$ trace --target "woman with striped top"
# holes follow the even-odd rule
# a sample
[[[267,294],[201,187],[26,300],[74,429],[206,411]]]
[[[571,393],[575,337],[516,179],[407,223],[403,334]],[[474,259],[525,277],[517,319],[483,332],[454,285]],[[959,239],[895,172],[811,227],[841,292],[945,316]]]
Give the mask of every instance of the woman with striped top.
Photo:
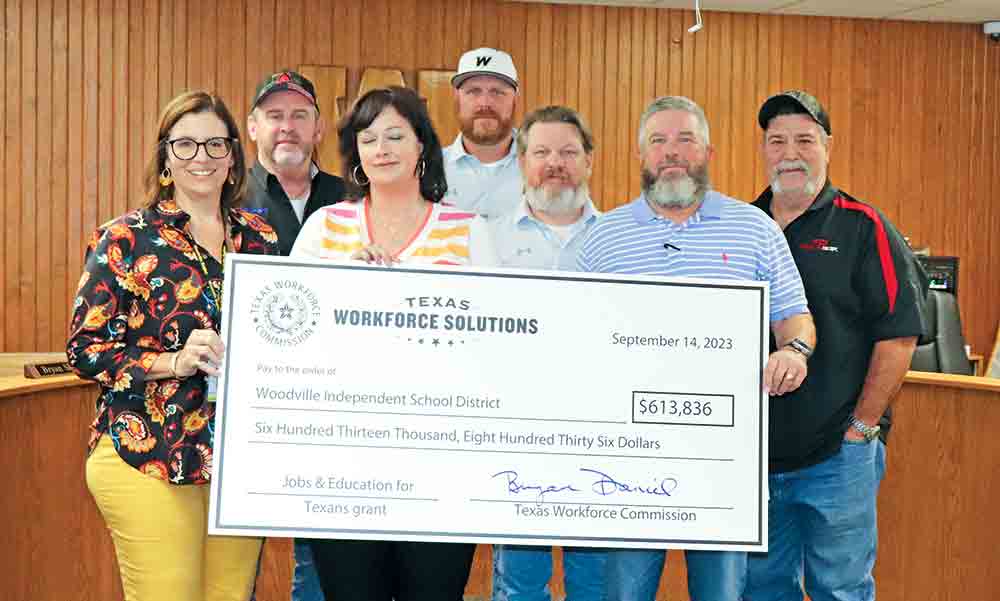
[[[318,210],[304,223],[290,256],[322,258],[340,261],[357,260],[386,266],[399,263],[469,265],[493,265],[495,256],[483,218],[440,203],[447,189],[440,143],[421,99],[409,89],[394,87],[373,90],[361,96],[339,126],[339,148],[352,199]],[[461,601],[476,547],[472,544],[384,541],[312,540],[311,545],[325,598],[340,601]]]
[[[401,262],[422,264],[487,265],[495,262],[484,221],[475,215],[440,203],[447,189],[439,140],[421,99],[409,88],[391,87],[370,91],[359,99],[339,127],[341,161],[348,180],[352,199],[318,211],[306,221],[292,251],[292,256],[362,261],[385,265]]]

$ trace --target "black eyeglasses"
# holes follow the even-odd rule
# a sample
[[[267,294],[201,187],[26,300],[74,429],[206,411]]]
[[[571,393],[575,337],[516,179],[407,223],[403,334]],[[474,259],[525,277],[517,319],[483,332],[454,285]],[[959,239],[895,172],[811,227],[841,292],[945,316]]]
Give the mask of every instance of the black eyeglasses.
[[[191,160],[197,155],[199,148],[203,146],[209,158],[220,159],[227,157],[230,153],[235,139],[226,137],[216,137],[210,138],[202,142],[198,142],[190,138],[185,137],[171,140],[165,140],[160,143],[169,145],[174,156],[180,160]]]

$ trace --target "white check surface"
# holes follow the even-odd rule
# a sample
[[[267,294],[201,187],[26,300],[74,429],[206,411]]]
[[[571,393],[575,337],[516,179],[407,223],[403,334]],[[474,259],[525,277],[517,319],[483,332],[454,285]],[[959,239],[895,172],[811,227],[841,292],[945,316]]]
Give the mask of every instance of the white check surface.
[[[768,346],[766,284],[495,270],[385,268],[227,254],[224,340],[228,349],[219,391],[209,530],[212,534],[624,547],[766,550],[767,407],[760,380]]]

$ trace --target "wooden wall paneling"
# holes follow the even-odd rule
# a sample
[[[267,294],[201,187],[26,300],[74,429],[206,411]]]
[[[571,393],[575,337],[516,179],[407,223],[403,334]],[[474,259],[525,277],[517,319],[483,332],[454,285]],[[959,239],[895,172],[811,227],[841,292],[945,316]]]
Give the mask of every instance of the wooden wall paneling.
[[[385,65],[390,65],[404,72],[406,81],[413,81],[412,74],[418,67],[413,50],[417,44],[418,34],[417,30],[411,26],[393,26],[391,29],[392,33],[385,44],[386,52]],[[417,8],[417,0],[394,0],[390,5],[388,18],[390,23],[399,24],[411,24],[416,22]],[[467,6],[463,8],[467,11]]]
[[[529,45],[527,37],[527,24],[529,12],[529,7],[526,3],[514,2],[502,2],[497,5],[497,24],[499,31],[499,42],[495,47],[509,53],[519,73],[519,85],[518,100],[515,110],[514,123],[520,123],[525,115],[530,109],[526,101],[531,89],[535,84],[520,75],[526,64],[527,49]],[[457,64],[462,52],[469,48],[460,48],[450,60],[453,61],[454,66],[448,68],[457,68]],[[471,44],[470,47],[479,47]]]
[[[113,127],[114,113],[114,0],[97,0],[95,25],[97,49],[95,67],[97,85],[95,91],[95,110],[86,116],[96,122],[95,134],[91,141],[96,163],[94,172],[96,183],[94,190],[97,201],[97,219],[95,226],[105,222],[115,216],[113,188],[113,174],[116,157],[114,144],[115,140]]]
[[[920,243],[919,219],[918,214],[914,212],[914,204],[922,201],[919,160],[914,153],[906,152],[906,143],[899,147],[900,161],[899,170],[901,175],[896,191],[899,210],[898,217],[895,223],[904,235],[910,237],[911,243],[916,246]],[[904,130],[912,132],[915,124],[919,123],[923,108],[923,96],[919,93],[921,85],[920,77],[902,77],[901,87],[897,92],[900,97],[900,112],[898,116]],[[904,57],[914,57],[919,51],[917,36],[921,31],[915,28],[908,28],[903,32],[901,48],[897,48],[896,64],[893,68],[900,69],[899,61]]]
[[[831,151],[830,176],[844,189],[849,191],[853,189],[851,156],[852,144],[850,135],[853,125],[853,111],[852,111],[854,56],[851,45],[853,41],[853,19],[834,18],[832,22],[832,30],[830,72],[831,85],[829,105],[834,142]]]
[[[22,336],[19,325],[26,317],[20,295],[19,282],[22,269],[21,262],[22,248],[21,210],[22,162],[23,146],[25,138],[21,114],[21,96],[11,94],[4,97],[6,121],[5,139],[16,140],[13,144],[5,145],[5,179],[1,184],[5,189],[4,228],[5,258],[7,276],[3,282],[4,294],[4,304],[9,306],[5,316],[5,329],[10,351],[30,348]],[[6,89],[17,90],[22,88],[21,67],[21,39],[26,28],[23,23],[19,4],[7,3],[6,7]]]
[[[469,36],[470,28],[472,24],[471,8],[468,0],[456,2],[445,2],[443,23],[438,24],[437,29],[441,38],[441,50],[446,64],[442,68],[456,69],[460,57],[465,51],[488,45],[478,40],[472,41]]]
[[[755,142],[757,98],[753,88],[755,77],[755,62],[751,60],[756,28],[750,27],[739,27],[734,24],[733,32],[731,80],[730,90],[733,101],[733,130],[731,136],[732,151],[727,154],[729,160],[725,163],[730,171],[738,175],[739,185],[729,192],[734,195],[737,190],[742,190],[743,197],[748,201],[752,201],[756,192],[755,182],[759,168],[756,162],[759,155]]]
[[[394,24],[390,21],[389,8],[392,0],[366,0],[363,8],[362,25],[364,31],[379,32],[389,32],[395,29]],[[380,67],[387,67],[391,65],[386,47],[384,35],[360,35],[361,53],[360,61],[362,65],[368,65]]]
[[[35,196],[38,178],[37,163],[41,133],[38,121],[38,59],[37,48],[39,29],[37,5],[21,5],[21,17],[24,28],[21,43],[20,105],[22,130],[21,145],[21,185],[19,189],[20,243],[19,267],[22,275],[18,278],[18,296],[22,310],[18,324],[20,328],[19,338],[24,348],[37,348],[35,324],[48,317],[39,314],[35,296],[38,273],[34,269],[39,247],[39,228],[33,226],[39,223]]]
[[[739,124],[734,121],[735,107],[745,103],[745,99],[732,97],[732,81],[734,77],[734,69],[732,15],[728,13],[718,13],[714,15],[715,24],[710,39],[709,97],[715,117],[713,125],[717,135],[713,141],[716,147],[716,155],[713,160],[715,177],[719,189],[730,196],[741,197],[737,190],[747,187],[744,170],[730,166],[734,156],[745,156],[746,150],[735,146],[735,134]]]
[[[304,19],[308,17],[304,14],[303,0],[275,0],[273,12],[273,25],[275,34],[274,45],[274,67],[272,71],[290,68],[302,62],[304,41],[303,30]],[[385,23],[379,22],[377,31],[385,31]]]
[[[148,157],[155,142],[156,134],[155,130],[159,108],[159,81],[161,69],[159,62],[158,47],[163,34],[160,30],[161,15],[159,9],[159,0],[144,0],[140,16],[140,28],[142,32],[140,43],[140,54],[137,65],[132,65],[138,75],[142,98],[140,112],[138,173],[143,174]],[[136,193],[130,200],[133,206],[140,202],[142,195],[142,174],[129,184],[136,186]]]
[[[604,199],[598,186],[602,178],[603,166],[599,160],[605,141],[597,136],[597,116],[593,107],[594,97],[590,87],[594,77],[593,58],[594,35],[593,26],[594,11],[590,7],[576,6],[575,11],[578,17],[576,28],[567,33],[579,40],[579,51],[573,64],[578,66],[574,69],[575,76],[572,80],[573,93],[576,99],[574,106],[586,121],[594,137],[595,148],[592,154],[592,172],[589,184],[591,197],[596,207],[600,209],[604,207]]]
[[[371,30],[367,18],[362,20],[361,2],[336,2],[335,7],[335,12],[331,27],[333,31],[334,53],[332,64],[339,65],[349,66],[347,90],[355,90],[360,79],[362,62],[361,49],[361,41]]]
[[[985,304],[988,309],[985,321],[972,325],[989,331],[995,323],[1000,337],[1000,304],[994,301],[1000,297],[1000,237],[1000,197],[1000,178],[996,177],[997,167],[1000,163],[1000,120],[989,116],[1000,114],[1000,45],[992,44],[988,46],[986,102],[982,117],[984,134],[989,143],[988,148],[981,159],[983,164],[992,165],[994,174],[977,206],[985,206],[989,218],[983,221],[986,238],[986,243],[981,254],[987,262],[987,278],[990,288],[985,295],[978,295],[979,298],[995,299]],[[973,339],[977,349],[986,347],[980,345],[989,341],[988,337]],[[993,347],[995,355],[997,347]],[[995,377],[1000,377],[999,371]]]
[[[129,116],[136,99],[129,95],[128,83],[129,45],[129,11],[128,0],[115,0],[109,7],[113,12],[113,44],[111,90],[109,101],[110,111],[110,137],[112,145],[111,180],[108,190],[112,199],[112,206],[109,218],[123,214],[132,203],[128,196],[129,177],[134,175],[134,170],[129,169],[130,160],[129,151]]]
[[[567,12],[562,18],[555,17],[551,19],[550,29],[551,43],[550,49],[551,87],[552,92],[549,98],[545,99],[545,104],[555,104],[573,107],[569,104],[568,95],[568,84],[571,71],[573,77],[579,77],[575,71],[579,66],[570,62],[570,46],[575,46],[576,40],[569,38],[567,31],[570,26],[571,13]]]
[[[69,225],[65,208],[69,203],[67,180],[68,160],[67,116],[68,94],[67,84],[68,46],[67,30],[68,22],[66,0],[54,0],[52,10],[51,44],[52,50],[51,92],[50,96],[52,129],[51,134],[52,153],[51,170],[48,175],[51,195],[46,209],[50,216],[50,229],[49,244],[51,255],[48,264],[39,265],[39,272],[47,275],[48,286],[43,285],[39,288],[47,297],[49,305],[48,311],[50,323],[48,339],[42,342],[49,348],[58,349],[65,338],[67,309],[71,301],[70,292],[67,288],[71,277],[67,269],[67,260],[70,252],[78,252],[67,245]]]
[[[469,49],[483,46],[497,48],[500,44],[500,34],[498,10],[495,3],[478,2],[467,0],[469,6],[470,14],[470,25],[467,38],[463,40],[460,32],[450,32],[463,42],[463,49]],[[449,56],[444,59],[444,68],[454,68],[457,63],[458,56],[453,57]]]
[[[248,89],[244,110],[245,114],[241,120],[241,128],[246,132],[245,118],[249,111],[249,106],[253,99],[256,87],[268,71],[264,65],[264,54],[268,52],[263,29],[271,29],[270,23],[264,14],[263,0],[245,0],[245,20],[246,40],[244,60],[246,77],[245,85]],[[248,154],[255,156],[256,152],[255,146],[247,136]]]
[[[556,25],[565,24],[558,34],[564,38],[563,45],[562,64],[558,73],[562,80],[563,94],[563,102],[578,112],[589,128],[589,117],[582,112],[580,105],[580,96],[577,82],[587,75],[582,66],[581,61],[584,42],[579,35],[581,7],[575,6],[566,11],[565,18],[556,20]]]
[[[147,37],[143,27],[146,13],[144,2],[139,1],[127,11],[127,38],[124,85],[129,110],[125,111],[124,118],[127,123],[125,127],[127,153],[124,163],[125,173],[118,176],[124,189],[122,194],[124,205],[123,209],[132,209],[139,205],[142,192],[142,172],[146,156],[149,151],[146,141],[153,126],[147,126],[144,120],[145,102],[146,98],[144,64],[143,60]]]
[[[622,10],[624,20],[621,31],[621,60],[623,69],[621,86],[624,96],[620,98],[619,107],[620,118],[624,121],[616,127],[616,153],[620,175],[621,197],[628,199],[634,198],[637,194],[639,179],[636,175],[634,153],[635,144],[632,133],[636,128],[644,103],[648,102],[644,97],[644,59],[645,43],[644,10],[634,7]]]
[[[9,325],[8,318],[13,319],[14,309],[14,297],[9,296],[8,279],[14,277],[16,269],[10,264],[11,256],[10,252],[14,242],[8,238],[12,224],[8,223],[9,199],[13,196],[8,189],[10,166],[8,162],[10,154],[18,149],[9,144],[0,144],[0,209],[5,217],[0,225],[0,233],[5,238],[0,244],[3,255],[0,259],[0,294],[3,294],[3,302],[0,302],[0,350],[7,349],[7,333]],[[5,5],[0,11],[0,27],[3,27],[4,36],[0,43],[0,76],[5,90],[9,88],[10,61],[8,52],[11,41],[18,34],[13,26],[8,27],[10,20],[10,5]],[[9,122],[10,106],[10,94],[0,100],[0,140],[8,140],[11,131]]]
[[[620,202],[604,187],[613,168],[608,162],[610,142],[604,135],[605,98],[602,75],[605,66],[604,49],[600,44],[593,43],[585,50],[590,56],[588,61],[590,68],[589,76],[581,79],[580,96],[589,100],[592,115],[591,124],[592,132],[597,142],[597,146],[594,157],[594,172],[592,176],[592,193],[599,202],[599,208],[606,210],[613,208]],[[589,33],[592,39],[604,39],[606,8],[594,6],[583,9],[590,18],[585,22],[587,26],[580,34]]]
[[[316,89],[317,97],[325,127],[322,142],[317,150],[319,164],[323,170],[342,176],[339,157],[337,126],[341,118],[340,101],[346,97],[347,93],[346,85],[347,77],[346,68],[315,65],[300,65],[298,69],[300,73],[312,81]]]
[[[447,4],[445,0],[427,0],[422,3],[417,11],[415,23],[415,29],[422,33],[420,42],[413,48],[416,65],[422,69],[446,68],[451,69],[456,67],[458,58],[449,56],[445,49],[449,24],[445,17]]]
[[[64,337],[68,331],[68,317],[71,311],[71,300],[76,291],[78,280],[83,270],[84,252],[88,233],[86,226],[83,207],[86,202],[83,149],[84,127],[84,60],[83,12],[80,1],[67,1],[66,6],[68,13],[68,36],[67,97],[63,100],[67,105],[67,127],[65,140],[67,149],[67,194],[62,201],[68,224],[66,244],[67,264],[67,302],[63,309],[61,323],[61,332]],[[50,350],[65,349],[65,344],[61,343]]]
[[[196,0],[183,0],[176,2],[168,2],[163,6],[165,10],[173,13],[172,25],[172,54],[166,62],[170,67],[170,82],[163,105],[168,101],[184,91],[192,87],[192,83],[188,78],[188,63],[187,58],[192,52],[189,30],[193,29],[197,31],[197,19],[192,19],[193,15],[197,14],[197,10],[188,10],[192,3],[197,7],[200,3]]]
[[[643,67],[641,76],[642,80],[641,94],[636,105],[637,111],[627,128],[627,150],[626,155],[631,175],[630,197],[637,197],[642,192],[637,157],[637,130],[639,121],[644,110],[657,96],[657,91],[661,77],[659,70],[659,58],[661,54],[669,53],[672,47],[668,39],[665,44],[660,45],[662,32],[660,28],[667,22],[658,18],[663,11],[649,8],[643,11],[644,31],[644,40],[642,52]]]
[[[330,7],[331,3],[324,0],[305,0],[303,27],[304,46],[302,56],[298,58],[301,63],[320,65],[332,65],[332,39],[335,35],[330,28]]]
[[[12,297],[7,296],[8,290],[6,283],[8,279],[8,273],[17,273],[13,269],[9,269],[8,263],[11,241],[7,239],[9,225],[7,221],[7,201],[9,194],[6,188],[6,183],[8,179],[7,144],[0,144],[0,211],[3,211],[4,219],[0,226],[0,235],[4,236],[4,241],[0,243],[0,250],[4,253],[0,257],[0,291],[3,295],[3,299],[0,303],[0,350],[7,348],[8,313],[13,314],[12,304]],[[9,68],[8,57],[8,46],[10,42],[10,38],[16,35],[13,28],[8,29],[8,13],[10,9],[9,5],[5,5],[0,11],[0,27],[5,33],[4,37],[0,42],[0,66],[0,79],[5,89],[9,89],[7,80]],[[0,140],[7,140],[10,129],[7,119],[8,109],[7,104],[9,99],[0,99]]]
[[[248,164],[253,164],[252,155],[248,151],[246,131],[246,118],[249,111],[249,104],[259,76],[255,74],[246,74],[246,60],[233,60],[230,65],[219,68],[214,89],[223,99],[240,129]],[[245,27],[245,5],[242,0],[221,0],[218,5],[218,12],[214,35],[217,52],[232,52],[235,58],[243,58],[247,53],[247,31]]]
[[[32,272],[31,290],[25,299],[34,304],[38,322],[32,332],[32,347],[39,348],[53,344],[55,320],[51,298],[53,287],[51,282],[55,240],[52,234],[54,215],[52,209],[53,204],[52,187],[54,176],[58,173],[50,161],[54,155],[53,134],[53,48],[52,44],[53,8],[51,2],[39,2],[36,7],[37,39],[41,41],[33,50],[36,54],[36,72],[32,79],[34,112],[36,120],[37,136],[36,153],[32,160],[34,164],[34,189],[26,189],[26,195],[31,197],[31,208],[27,223],[34,223],[34,252],[28,255],[25,268]]]
[[[877,164],[872,167],[875,177],[875,186],[870,194],[870,198],[881,207],[884,214],[893,222],[898,222],[900,214],[899,198],[897,193],[900,169],[899,139],[901,100],[899,92],[901,81],[901,69],[895,68],[899,49],[903,44],[899,23],[892,23],[883,28],[879,48],[877,68],[877,86],[874,92],[877,105],[875,117],[875,138],[881,147]]]
[[[172,68],[172,61],[165,61],[165,57],[173,56],[174,40],[176,29],[174,23],[179,17],[174,9],[175,3],[168,0],[152,0],[156,5],[156,15],[152,16],[152,31],[155,32],[156,50],[151,62],[147,63],[147,67],[156,75],[156,111],[157,117],[161,109],[174,95],[174,88]],[[150,17],[151,9],[147,14],[147,23]],[[254,0],[247,0],[248,4]],[[249,19],[247,25],[251,26]]]
[[[449,145],[455,138],[460,130],[455,113],[454,91],[450,80],[456,71],[426,70],[420,70],[417,74],[416,89],[419,95],[424,99],[431,119],[443,147]]]

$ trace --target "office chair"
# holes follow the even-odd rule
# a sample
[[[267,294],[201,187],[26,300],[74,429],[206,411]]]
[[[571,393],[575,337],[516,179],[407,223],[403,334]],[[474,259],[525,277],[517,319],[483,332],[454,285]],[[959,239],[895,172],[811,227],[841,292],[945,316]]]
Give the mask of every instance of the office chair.
[[[919,340],[911,362],[911,370],[966,375],[973,375],[971,365],[965,350],[965,342],[962,332],[960,316],[957,301],[953,294],[938,290],[929,290],[926,301],[927,331]]]

